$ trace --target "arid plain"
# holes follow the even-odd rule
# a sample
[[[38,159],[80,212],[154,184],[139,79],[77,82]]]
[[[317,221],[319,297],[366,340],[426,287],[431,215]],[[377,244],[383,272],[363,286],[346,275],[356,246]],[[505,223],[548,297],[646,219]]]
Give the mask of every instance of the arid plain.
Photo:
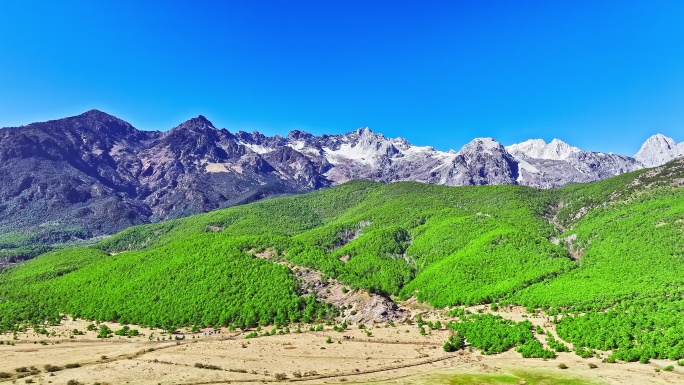
[[[684,383],[684,370],[677,367],[672,373],[659,370],[672,363],[655,361],[648,364],[631,363],[605,364],[599,358],[583,359],[572,353],[561,353],[553,360],[525,359],[512,350],[500,355],[483,355],[477,349],[447,353],[441,347],[451,332],[445,329],[429,330],[427,335],[422,335],[418,326],[412,323],[389,325],[384,324],[368,325],[363,330],[352,324],[344,331],[333,330],[334,325],[328,325],[319,331],[309,331],[310,325],[301,325],[299,334],[295,325],[276,331],[275,335],[246,338],[251,331],[231,331],[222,328],[220,333],[209,334],[207,330],[196,331],[180,330],[173,334],[132,326],[141,333],[135,337],[116,336],[105,339],[96,338],[97,331],[86,331],[89,321],[65,319],[60,325],[45,328],[44,335],[30,329],[13,335],[8,333],[0,337],[0,373],[7,373],[1,382],[49,384],[241,384],[287,382],[318,384],[548,384],[674,384]],[[550,330],[547,317],[526,315],[519,308],[496,313],[513,320],[529,319],[533,324],[543,326]],[[119,324],[102,324],[114,330],[122,329]],[[450,319],[446,317],[440,320],[445,325]],[[74,329],[82,331],[83,335],[73,333]],[[263,328],[260,334],[274,328]],[[562,362],[568,369],[559,369]]]

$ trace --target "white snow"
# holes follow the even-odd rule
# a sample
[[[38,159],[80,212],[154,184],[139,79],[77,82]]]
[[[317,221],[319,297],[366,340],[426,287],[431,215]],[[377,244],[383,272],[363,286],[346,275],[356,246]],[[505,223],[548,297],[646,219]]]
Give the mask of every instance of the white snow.
[[[254,144],[250,144],[239,141],[238,140],[238,144],[240,144],[249,148],[253,151],[259,154],[266,154],[275,151],[275,149],[259,145]]]
[[[301,151],[305,149],[306,145],[304,141],[294,141],[289,143],[286,145],[298,151]]]
[[[357,161],[368,164],[374,164],[375,162],[373,158],[377,153],[368,149],[364,149],[363,146],[359,145],[354,146],[348,143],[344,143],[337,151],[326,147],[322,148],[329,163],[334,164],[341,163],[344,159]]]
[[[508,152],[514,155],[518,155],[523,154],[528,157],[537,159],[558,160],[565,160],[573,154],[580,152],[581,150],[562,141],[554,138],[548,145],[543,139],[531,139],[521,143],[511,145],[505,147]]]
[[[533,139],[524,142],[505,147],[510,153],[522,153],[532,158],[540,159],[559,160],[565,160],[572,154],[580,152],[579,148],[570,145],[558,139],[553,139],[548,145],[543,139]]]
[[[532,173],[537,174],[541,172],[537,168],[526,161],[522,159],[516,159],[518,162],[519,171],[518,176],[516,180],[519,183],[523,181],[523,176],[521,171],[524,170],[530,173]]]

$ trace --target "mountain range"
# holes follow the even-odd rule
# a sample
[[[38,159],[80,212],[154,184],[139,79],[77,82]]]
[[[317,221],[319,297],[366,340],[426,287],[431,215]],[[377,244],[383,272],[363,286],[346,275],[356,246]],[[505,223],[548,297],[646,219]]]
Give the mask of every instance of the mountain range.
[[[414,146],[402,138],[388,138],[367,128],[361,128],[343,135],[314,135],[296,130],[283,137],[218,129],[202,115],[191,119],[166,132],[138,130],[124,121],[96,109],[77,116],[51,121],[0,129],[0,232],[0,248],[22,245],[28,238],[19,235],[31,231],[44,231],[50,243],[110,234],[130,226],[177,218],[274,196],[306,192],[360,179],[382,182],[412,181],[451,186],[516,184],[540,188],[554,188],[569,184],[595,181],[643,168],[657,166],[684,154],[684,143],[677,144],[671,139],[659,134],[648,139],[634,157],[581,150],[556,139],[547,144],[539,138],[506,147],[490,138],[476,138],[457,151],[439,151],[431,147]]]

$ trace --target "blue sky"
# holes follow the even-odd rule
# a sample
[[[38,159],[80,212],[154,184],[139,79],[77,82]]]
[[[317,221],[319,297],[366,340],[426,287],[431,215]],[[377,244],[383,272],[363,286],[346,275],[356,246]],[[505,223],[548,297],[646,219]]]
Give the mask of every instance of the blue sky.
[[[111,113],[142,129],[166,130],[199,113],[208,117],[218,127],[275,134],[300,129],[317,134],[348,132],[363,125],[391,137],[402,136],[415,144],[457,149],[474,137],[490,136],[507,145],[530,138],[558,138],[585,149],[634,154],[645,139],[656,131],[684,141],[684,1],[386,1],[157,1],[139,2],[45,1],[0,1],[0,126],[11,126],[75,115],[93,108]]]

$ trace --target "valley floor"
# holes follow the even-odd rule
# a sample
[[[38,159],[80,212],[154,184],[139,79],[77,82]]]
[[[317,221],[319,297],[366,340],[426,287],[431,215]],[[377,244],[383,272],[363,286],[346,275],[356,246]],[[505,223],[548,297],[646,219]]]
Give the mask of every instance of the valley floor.
[[[504,384],[669,384],[684,383],[684,368],[676,367],[674,372],[654,371],[672,363],[654,361],[650,364],[603,364],[598,358],[583,359],[572,353],[562,353],[554,360],[524,359],[512,350],[503,354],[487,356],[475,351],[445,352],[441,347],[450,332],[446,330],[432,330],[430,335],[421,335],[416,325],[400,324],[395,327],[378,326],[364,330],[351,326],[341,333],[327,328],[322,331],[285,334],[245,339],[245,333],[222,330],[221,334],[205,335],[201,332],[171,335],[140,328],[141,336],[129,338],[117,336],[107,339],[97,339],[94,331],[72,337],[72,329],[85,330],[89,322],[78,320],[64,320],[61,325],[45,329],[52,337],[32,332],[0,335],[0,372],[11,374],[12,378],[0,379],[0,383],[75,384],[71,380],[84,384],[246,384],[296,381],[307,384]],[[545,317],[530,319],[536,324],[544,325]],[[58,366],[61,370],[48,372],[45,365]],[[514,318],[522,317],[520,312],[505,313]],[[121,325],[109,324],[111,329],[118,330]],[[558,369],[560,363],[566,364],[569,369]],[[27,368],[25,373],[17,372],[22,366]],[[589,369],[589,363],[597,364],[597,368]]]

